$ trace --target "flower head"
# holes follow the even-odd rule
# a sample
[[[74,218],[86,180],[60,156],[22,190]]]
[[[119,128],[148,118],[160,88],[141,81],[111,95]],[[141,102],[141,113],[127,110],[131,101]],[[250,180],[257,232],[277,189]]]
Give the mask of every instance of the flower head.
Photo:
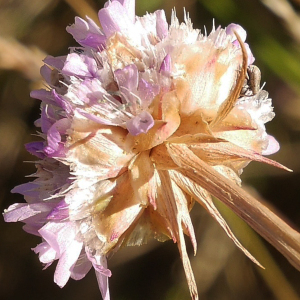
[[[109,299],[108,278],[112,274],[107,268],[106,258],[122,246],[144,245],[151,238],[163,241],[170,239],[177,243],[193,300],[197,298],[197,289],[185,245],[184,233],[189,236],[196,254],[197,243],[189,213],[196,201],[204,206],[218,222],[240,249],[256,263],[255,259],[239,243],[212,202],[211,195],[219,197],[225,201],[231,197],[229,189],[240,192],[240,172],[252,159],[284,168],[261,155],[275,153],[280,148],[275,139],[267,134],[264,124],[274,117],[270,100],[266,91],[252,89],[247,72],[254,59],[249,46],[245,43],[246,31],[239,25],[231,24],[225,28],[213,28],[210,34],[206,35],[195,29],[186,14],[184,23],[180,24],[174,13],[169,27],[163,10],[140,17],[135,17],[134,0],[108,1],[98,14],[101,28],[91,19],[84,20],[78,17],[67,30],[81,46],[72,48],[66,57],[46,57],[41,72],[48,85],[48,89],[32,91],[31,97],[41,100],[41,118],[36,121],[42,141],[31,143],[26,146],[28,151],[38,157],[36,179],[32,182],[16,187],[13,191],[24,195],[27,203],[11,205],[4,213],[6,222],[21,221],[25,223],[24,230],[41,237],[43,242],[33,249],[46,267],[58,259],[54,280],[60,287],[64,286],[70,277],[77,280],[83,278],[92,266],[95,270],[103,299]]]

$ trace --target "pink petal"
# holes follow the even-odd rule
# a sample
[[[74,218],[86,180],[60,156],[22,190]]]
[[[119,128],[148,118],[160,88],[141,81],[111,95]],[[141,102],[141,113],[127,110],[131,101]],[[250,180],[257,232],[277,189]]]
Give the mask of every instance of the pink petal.
[[[53,104],[53,101],[52,92],[47,90],[41,89],[39,90],[34,90],[30,92],[30,97],[36,99],[43,101],[45,103],[49,104]]]
[[[163,10],[157,10],[156,12],[155,10],[156,20],[156,27],[157,35],[161,40],[168,36],[168,24],[166,18],[165,11]]]
[[[97,279],[98,284],[103,300],[110,300],[110,296],[108,282],[108,277],[96,271],[95,272]]]
[[[245,48],[247,53],[248,58],[247,63],[249,65],[253,64],[254,60],[255,62],[255,57],[253,55],[248,43],[244,43]]]
[[[111,275],[111,271],[107,268],[107,260],[105,256],[98,256],[100,255],[93,256],[90,254],[88,250],[86,250],[87,256],[88,258],[92,263],[95,270],[96,275],[98,284],[103,300],[110,300],[110,297],[108,283],[108,279]]]
[[[121,69],[119,69],[114,72],[114,75],[119,87],[125,89],[125,91],[134,91],[137,89],[138,83],[138,70],[136,65],[132,64],[131,64]]]
[[[156,84],[151,83],[141,78],[139,81],[138,90],[138,94],[140,98],[142,101],[142,106],[143,108],[147,108],[151,103],[155,96],[159,93],[160,89],[160,86]]]
[[[243,42],[246,40],[247,34],[245,30],[239,25],[238,24],[230,23],[226,28],[226,34],[228,35],[232,35],[232,41],[235,41],[236,39],[234,32],[236,32],[240,37]]]
[[[64,220],[68,218],[69,216],[69,208],[68,204],[66,204],[65,200],[63,200],[57,204],[51,211],[47,216],[47,219],[50,220]]]
[[[135,20],[135,0],[114,0],[112,1],[117,1],[121,3],[122,6],[126,9],[127,13],[127,14],[131,20],[133,24]],[[106,5],[105,6],[106,8]]]
[[[85,255],[81,255],[77,261],[77,262],[71,269],[71,278],[75,280],[80,280],[85,277],[85,276],[90,270],[92,266],[92,264],[88,259],[86,255],[84,254]]]
[[[62,287],[66,284],[69,279],[71,275],[71,268],[76,262],[81,252],[83,244],[82,242],[78,242],[75,238],[60,258],[57,265],[54,276],[54,282],[61,287]]]
[[[280,147],[279,143],[276,140],[273,136],[269,135],[268,136],[268,144],[267,149],[266,149],[262,151],[262,155],[270,155],[275,153],[279,151]]]
[[[75,238],[76,234],[76,225],[70,222],[57,223],[53,222],[48,222],[47,224],[42,227],[39,231],[41,235],[57,253],[61,254],[66,251]]]
[[[53,248],[46,242],[44,242],[31,249],[37,254],[39,254],[39,260],[43,263],[47,264],[51,263],[50,264],[56,259],[57,259],[57,254]]]
[[[147,133],[149,129],[153,127],[154,123],[153,117],[148,112],[144,111],[143,112],[126,122],[127,130],[128,128],[129,133],[135,136],[139,135],[141,133]]]
[[[98,16],[104,32],[107,37],[109,37],[118,32],[128,36],[134,31],[134,25],[132,21],[132,16],[128,16],[127,11],[117,0],[113,2],[109,2],[108,7],[104,8],[99,11]]]
[[[161,64],[159,72],[160,72],[165,75],[170,75],[171,67],[171,57],[168,53],[163,60]]]
[[[15,187],[10,191],[13,193],[18,193],[27,196],[36,196],[37,193],[36,190],[38,188],[38,184],[32,183],[34,182],[27,182],[29,183],[22,184]],[[22,205],[24,205],[23,203]]]
[[[50,55],[43,60],[44,62],[44,63],[57,69],[60,70],[63,68],[66,57],[67,56],[62,56],[54,57]]]
[[[84,78],[88,77],[89,78],[95,77],[97,69],[96,61],[92,58],[85,55],[82,56],[76,53],[72,53],[67,56],[67,57],[66,61],[62,70],[63,74],[69,75],[70,76],[75,75]]]
[[[63,118],[54,123],[49,129],[47,133],[47,138],[48,146],[44,148],[45,153],[50,157],[59,156],[63,155],[64,152],[61,135],[65,134],[67,130],[70,126],[70,122],[67,118]]]
[[[80,45],[90,47],[97,49],[102,47],[101,46],[105,43],[106,38],[102,33],[99,27],[93,20],[88,17],[86,17],[87,21],[84,20],[78,17],[75,17],[75,24],[71,24],[73,25],[66,27],[66,31],[72,35],[73,37]]]
[[[42,212],[49,211],[49,205],[44,203],[28,204],[24,203],[16,203],[12,205],[11,205],[8,209],[4,211],[4,218],[5,222],[16,222],[25,220]]]

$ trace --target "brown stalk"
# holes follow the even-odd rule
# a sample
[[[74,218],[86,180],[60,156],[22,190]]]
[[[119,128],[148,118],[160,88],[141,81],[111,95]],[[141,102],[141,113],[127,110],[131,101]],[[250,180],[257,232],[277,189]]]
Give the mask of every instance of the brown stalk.
[[[65,2],[69,4],[69,6],[73,8],[73,9],[80,17],[84,18],[87,16],[88,16],[94,21],[99,24],[98,16],[96,11],[95,10],[87,1],[83,0],[65,0]]]
[[[168,144],[168,150],[173,160],[180,168],[176,170],[180,172],[185,176],[189,178],[202,187],[230,208],[240,217],[245,221],[280,252],[285,256],[294,267],[300,270],[300,234],[292,228],[260,202],[231,181],[220,174],[210,166],[200,159],[190,150],[186,146],[178,144]]]

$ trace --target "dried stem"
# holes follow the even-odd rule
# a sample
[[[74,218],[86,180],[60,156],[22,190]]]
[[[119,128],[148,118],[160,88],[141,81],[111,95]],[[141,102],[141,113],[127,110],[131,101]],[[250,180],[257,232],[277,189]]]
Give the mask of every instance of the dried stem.
[[[94,20],[97,23],[99,23],[97,13],[87,1],[83,0],[65,0],[65,2],[69,4],[73,9],[80,17],[84,18],[87,16]]]
[[[35,47],[28,47],[22,44],[16,40],[12,38],[4,38],[0,36],[0,68],[5,69],[16,70],[20,72],[26,77],[31,80],[34,81],[41,79],[40,72],[40,68],[42,65],[42,59],[47,55],[39,49]]]
[[[286,0],[261,0],[262,3],[266,6],[276,15],[283,20],[284,23],[286,27],[291,34],[297,42],[300,42],[300,17],[289,2]],[[299,0],[293,2],[296,2],[299,4],[300,2]]]
[[[190,150],[186,146],[177,144],[168,145],[170,154],[175,163],[181,168],[178,171],[204,188],[234,211],[239,216],[244,220],[255,230],[261,235],[286,257],[294,267],[300,270],[300,234],[288,225],[265,206],[238,186],[228,179],[221,175],[210,166],[200,159]]]

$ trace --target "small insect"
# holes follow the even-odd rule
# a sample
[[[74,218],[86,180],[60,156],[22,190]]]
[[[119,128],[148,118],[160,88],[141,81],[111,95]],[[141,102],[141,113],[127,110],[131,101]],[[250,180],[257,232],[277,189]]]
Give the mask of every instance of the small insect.
[[[75,47],[74,49],[73,47],[73,52],[77,54],[81,54],[84,53],[84,49],[83,48]]]
[[[245,78],[244,85],[241,91],[241,96],[251,96],[255,95],[259,92],[260,88],[261,77],[261,73],[258,67],[254,65],[250,65],[247,69],[247,77]]]

